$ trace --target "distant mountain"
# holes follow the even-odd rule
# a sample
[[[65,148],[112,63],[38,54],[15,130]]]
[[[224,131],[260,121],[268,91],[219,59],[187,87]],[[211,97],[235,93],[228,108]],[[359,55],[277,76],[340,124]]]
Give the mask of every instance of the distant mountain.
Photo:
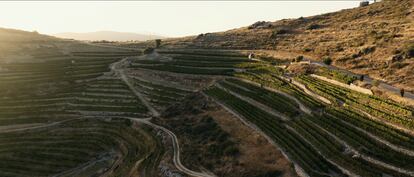
[[[126,32],[105,31],[96,31],[98,32],[77,33],[65,32],[67,33],[59,33],[52,35],[54,36],[62,38],[68,38],[78,40],[85,40],[94,41],[99,40],[118,41],[128,41],[132,40],[137,41],[143,41],[155,39],[159,39],[166,38],[158,35],[142,34]]]

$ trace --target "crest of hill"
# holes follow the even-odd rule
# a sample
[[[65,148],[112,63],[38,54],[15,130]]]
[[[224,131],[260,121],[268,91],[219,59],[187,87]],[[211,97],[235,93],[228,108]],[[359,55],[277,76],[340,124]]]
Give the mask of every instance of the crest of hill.
[[[257,22],[250,26],[217,33],[208,33],[189,37],[164,40],[162,46],[169,47],[231,49],[262,50],[267,50],[291,54],[286,57],[293,58],[300,55],[316,60],[322,61],[325,56],[333,59],[333,65],[361,74],[368,74],[374,78],[383,80],[396,86],[410,90],[414,88],[414,10],[414,0],[386,0],[381,2],[374,3],[364,7],[353,8],[325,14],[295,19],[286,19],[274,22]]]
[[[0,28],[0,62],[37,62],[42,61],[46,59],[69,56],[71,52],[83,52],[104,51],[109,52],[113,50],[119,51],[119,49],[104,48],[97,46],[89,45],[85,43],[73,40],[61,39],[56,37],[40,34],[36,31],[30,32],[19,30],[12,29]]]
[[[97,41],[103,40],[110,41],[144,41],[154,39],[161,39],[165,38],[165,37],[157,35],[143,34],[124,32],[106,31],[97,31],[99,32],[78,33],[59,33],[54,35],[54,36],[62,38],[66,38],[78,40]]]

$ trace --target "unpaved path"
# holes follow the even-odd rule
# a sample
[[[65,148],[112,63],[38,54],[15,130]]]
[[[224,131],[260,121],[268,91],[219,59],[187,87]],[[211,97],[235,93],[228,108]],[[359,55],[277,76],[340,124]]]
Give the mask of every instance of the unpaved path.
[[[173,162],[177,169],[178,169],[182,172],[188,175],[198,177],[215,177],[215,175],[211,174],[204,173],[198,172],[193,171],[187,168],[183,165],[182,164],[180,160],[180,148],[177,137],[174,133],[167,129],[161,126],[152,123],[147,120],[151,120],[150,119],[128,118],[126,118],[134,121],[143,123],[149,125],[153,127],[161,130],[166,133],[170,137],[173,144],[173,152],[174,150]],[[152,107],[149,103],[144,97],[134,86],[129,80],[129,79],[125,73],[124,69],[122,69],[122,65],[130,58],[128,56],[120,61],[115,63],[110,66],[111,70],[120,75],[121,78],[128,86],[150,111],[151,112],[153,116],[158,117],[161,115],[160,114],[156,109]]]
[[[302,168],[299,164],[290,158],[290,156],[284,148],[280,148],[282,147],[279,145],[265,133],[259,128],[254,124],[250,122],[243,116],[238,113],[237,113],[231,109],[223,103],[216,99],[207,95],[203,92],[201,92],[204,97],[212,99],[215,103],[219,105],[227,111],[239,119],[242,123],[248,127],[252,128],[254,130],[264,137],[266,138],[266,140],[278,149],[280,150],[280,151],[286,159],[288,159],[294,166],[296,173],[301,177],[310,177]]]
[[[7,133],[23,131],[30,130],[46,128],[56,126],[70,121],[82,119],[84,117],[82,117],[78,118],[68,119],[51,123],[45,124],[34,124],[31,126],[26,126],[22,127],[16,126],[18,127],[10,128],[0,129],[0,133]]]
[[[149,110],[152,114],[153,116],[158,117],[160,116],[160,113],[154,108],[151,105],[145,98],[134,86],[130,81],[128,77],[125,73],[125,71],[126,70],[122,69],[122,65],[125,64],[129,57],[127,57],[117,62],[112,64],[110,67],[110,69],[120,76],[124,83],[127,84],[130,89],[142,102]]]
[[[142,119],[138,118],[126,117],[117,117],[131,120],[136,122],[143,123],[150,126],[163,131],[164,132],[170,137],[173,144],[173,152],[174,150],[173,162],[177,169],[178,169],[182,172],[188,175],[198,177],[217,177],[213,174],[210,174],[198,172],[193,171],[187,168],[181,163],[180,156],[180,148],[177,136],[171,131],[163,127],[150,122],[151,118]]]

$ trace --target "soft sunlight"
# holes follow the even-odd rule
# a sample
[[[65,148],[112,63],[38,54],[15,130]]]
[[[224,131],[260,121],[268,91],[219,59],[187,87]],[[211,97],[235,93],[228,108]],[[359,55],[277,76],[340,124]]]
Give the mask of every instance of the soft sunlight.
[[[297,18],[303,16],[317,15],[320,14],[358,6],[358,1],[290,1],[266,1],[258,2],[236,1],[220,2],[208,1],[154,2],[112,1],[98,2],[92,1],[82,2],[78,1],[70,2],[0,2],[0,27],[14,28],[31,31],[36,30],[41,33],[50,34],[65,32],[91,32],[105,30],[125,32],[132,32],[157,34],[166,36],[175,37],[189,35],[195,35],[200,33],[221,31],[249,25],[259,20],[272,21],[287,18]]]

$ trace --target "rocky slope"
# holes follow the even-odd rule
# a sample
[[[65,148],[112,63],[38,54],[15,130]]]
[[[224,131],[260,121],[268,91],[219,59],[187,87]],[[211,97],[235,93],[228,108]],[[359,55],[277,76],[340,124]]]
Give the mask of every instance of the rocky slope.
[[[277,53],[279,57],[292,58],[302,55],[308,58],[321,61],[325,56],[333,59],[333,65],[361,74],[368,74],[373,78],[382,80],[399,87],[411,91],[414,87],[414,18],[413,7],[414,1],[408,0],[389,0],[370,4],[369,6],[343,10],[337,12],[295,19],[286,19],[274,22],[257,22],[250,26],[217,33],[209,33],[177,39],[164,40],[163,47],[170,47],[232,49],[257,50],[266,50]],[[141,46],[150,45],[147,43],[140,43]]]

